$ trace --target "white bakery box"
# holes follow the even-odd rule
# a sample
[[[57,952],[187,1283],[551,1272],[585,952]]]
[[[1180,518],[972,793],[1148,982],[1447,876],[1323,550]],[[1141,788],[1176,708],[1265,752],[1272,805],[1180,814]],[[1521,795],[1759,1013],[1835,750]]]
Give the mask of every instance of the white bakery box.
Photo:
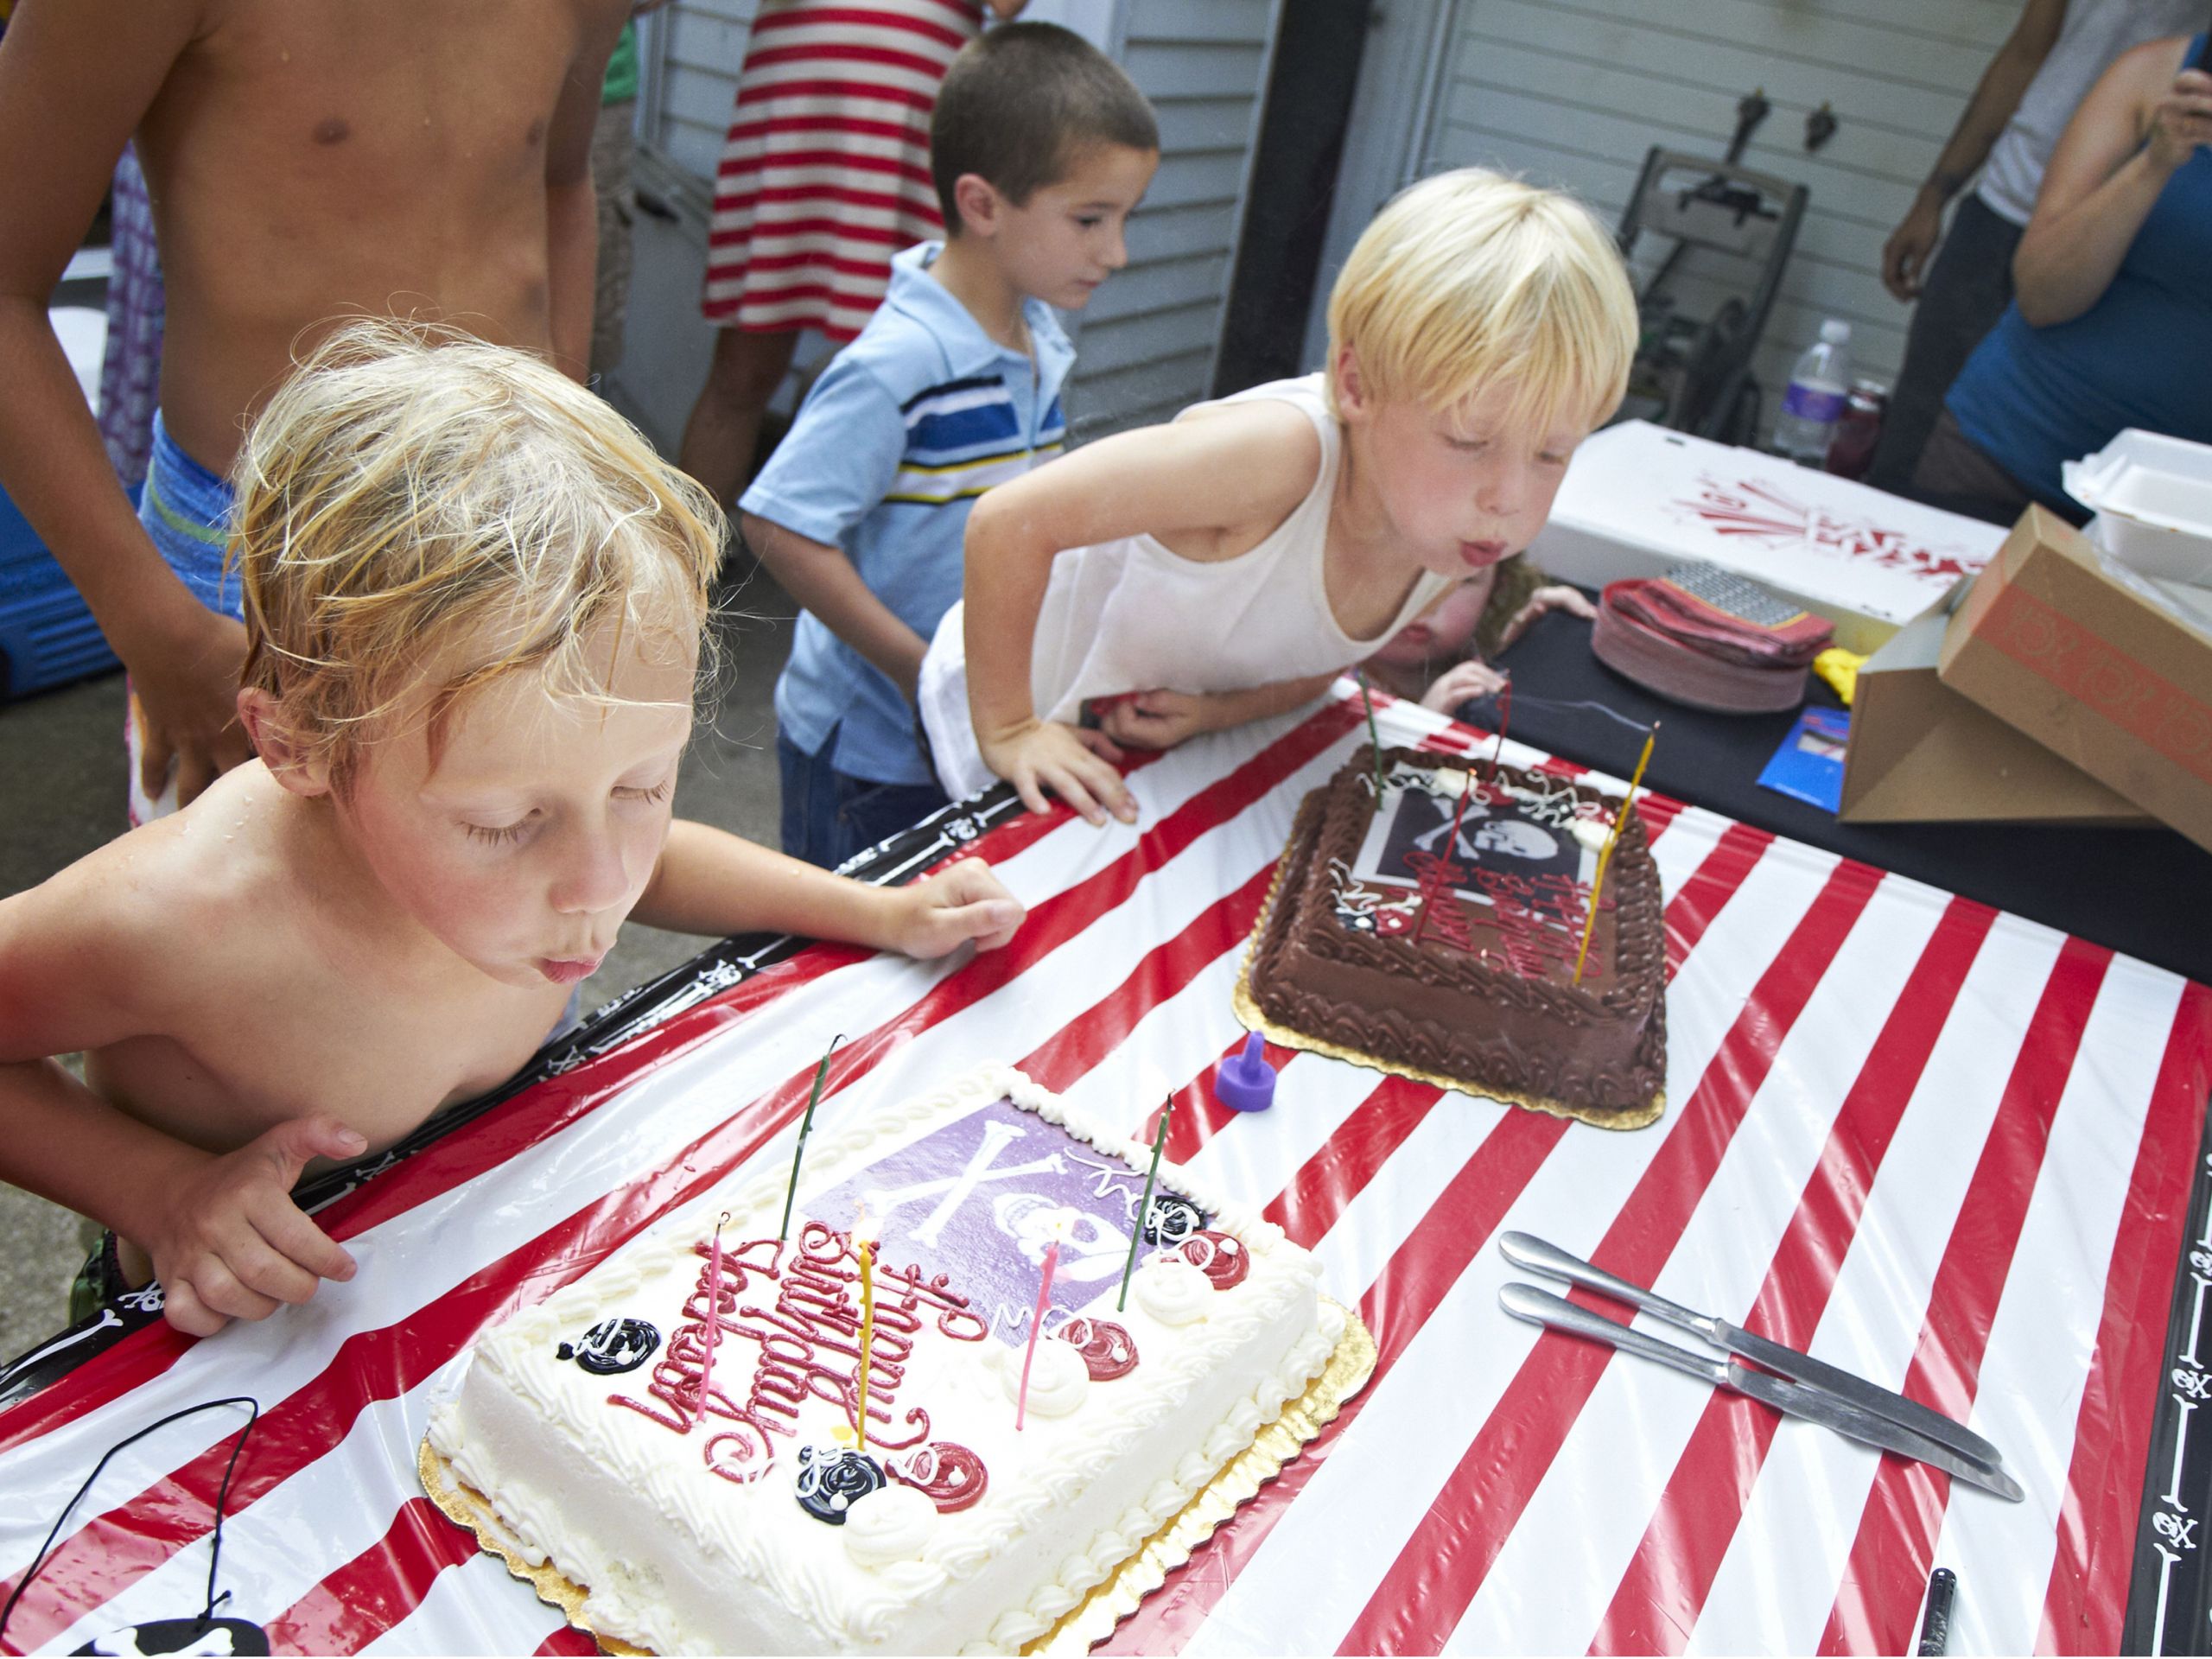
[[[1596,432],[1576,450],[1548,520],[1529,552],[1555,578],[1595,587],[1623,578],[1656,576],[1687,561],[1714,563],[1777,592],[1835,623],[1838,645],[1870,653],[1901,627],[1941,603],[1958,578],[1979,570],[2005,540],[2005,529],[1929,507],[1756,451],[1727,446],[1637,420]]]

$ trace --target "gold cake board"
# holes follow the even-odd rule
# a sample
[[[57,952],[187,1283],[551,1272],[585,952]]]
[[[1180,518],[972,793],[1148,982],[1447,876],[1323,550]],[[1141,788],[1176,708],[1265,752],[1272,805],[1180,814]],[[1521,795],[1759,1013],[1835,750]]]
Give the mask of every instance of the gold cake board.
[[[1055,1625],[1021,1649],[1025,1655],[1080,1654],[1104,1637],[1268,1481],[1273,1478],[1338,1414],[1344,1404],[1368,1382],[1377,1359],[1375,1341],[1357,1313],[1346,1309],[1344,1332],[1321,1371],[1243,1453],[1222,1468],[1205,1488]],[[562,1610],[570,1624],[593,1637],[604,1654],[625,1656],[647,1655],[650,1651],[594,1630],[582,1612],[587,1593],[548,1561],[533,1567],[523,1556],[521,1542],[501,1523],[487,1501],[458,1478],[425,1436],[418,1451],[418,1471],[425,1494],[451,1521],[474,1533],[481,1548],[501,1558],[512,1575],[530,1584],[542,1600]]]
[[[1242,1023],[1277,1046],[1316,1053],[1414,1081],[1612,1130],[1632,1130],[1647,1127],[1662,1116],[1667,1099],[1662,1088],[1646,1104],[1619,1108],[1587,1108],[1436,1073],[1330,1042],[1279,1024],[1262,1011],[1250,990],[1249,979],[1255,958],[1281,887],[1284,871],[1280,861],[1267,898],[1250,934],[1232,993],[1232,1007]]]

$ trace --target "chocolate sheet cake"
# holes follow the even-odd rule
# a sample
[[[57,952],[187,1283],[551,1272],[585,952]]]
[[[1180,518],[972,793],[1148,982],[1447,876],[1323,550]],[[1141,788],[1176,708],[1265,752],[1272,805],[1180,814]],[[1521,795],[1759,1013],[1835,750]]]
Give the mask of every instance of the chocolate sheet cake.
[[[1472,775],[1453,757],[1401,747],[1385,752],[1379,801],[1372,753],[1363,751],[1302,804],[1249,962],[1249,995],[1265,1021],[1364,1059],[1613,1127],[1640,1127],[1662,1109],[1665,1065],[1664,945],[1660,882],[1639,821],[1632,815],[1610,859],[1580,984],[1574,976],[1597,862],[1620,801],[1561,778],[1476,763]]]

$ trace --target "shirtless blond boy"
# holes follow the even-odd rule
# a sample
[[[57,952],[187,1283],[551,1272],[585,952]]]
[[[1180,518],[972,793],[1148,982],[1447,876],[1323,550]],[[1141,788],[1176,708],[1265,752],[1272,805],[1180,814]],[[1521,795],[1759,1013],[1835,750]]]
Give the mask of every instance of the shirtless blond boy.
[[[670,814],[723,526],[719,512],[602,403],[533,357],[470,341],[438,345],[397,325],[360,323],[335,337],[269,404],[241,456],[235,541],[251,636],[238,711],[261,757],[232,770],[179,813],[139,828],[0,907],[0,1178],[104,1222],[121,1237],[126,1279],[159,1278],[169,1321],[194,1334],[301,1301],[353,1264],[288,1196],[306,1165],[374,1154],[451,1103],[500,1084],[530,1059],[628,917],[700,934],[783,930],[934,957],[972,940],[987,950],[1010,938],[1023,911],[976,860],[904,889],[874,889]],[[49,1057],[84,1051],[82,1084]]]
[[[588,352],[596,232],[588,157],[606,59],[631,5],[617,0],[20,0],[0,48],[0,480],[72,578],[132,677],[141,784],[149,801],[169,779],[185,800],[251,752],[233,706],[245,639],[231,590],[219,588],[221,526],[200,524],[250,421],[316,332],[350,314],[440,318],[489,340],[541,353],[580,376]],[[188,482],[155,480],[143,527],[117,486],[88,409],[46,318],[47,300],[98,207],[116,160],[135,130],[155,211],[168,290],[161,423]]]

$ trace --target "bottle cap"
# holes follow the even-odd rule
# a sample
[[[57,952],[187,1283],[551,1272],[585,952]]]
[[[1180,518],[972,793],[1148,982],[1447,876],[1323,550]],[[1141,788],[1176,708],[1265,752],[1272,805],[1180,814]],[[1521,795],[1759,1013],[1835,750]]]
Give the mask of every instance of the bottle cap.
[[[1822,340],[1833,344],[1840,344],[1849,340],[1852,335],[1852,328],[1849,321],[1840,319],[1831,318],[1825,321],[1821,327],[1820,337]]]
[[[1217,1065],[1213,1090],[1219,1103],[1231,1109],[1248,1112],[1263,1110],[1272,1104],[1277,1074],[1264,1057],[1265,1040],[1262,1033],[1250,1033],[1241,1052],[1224,1058]]]

